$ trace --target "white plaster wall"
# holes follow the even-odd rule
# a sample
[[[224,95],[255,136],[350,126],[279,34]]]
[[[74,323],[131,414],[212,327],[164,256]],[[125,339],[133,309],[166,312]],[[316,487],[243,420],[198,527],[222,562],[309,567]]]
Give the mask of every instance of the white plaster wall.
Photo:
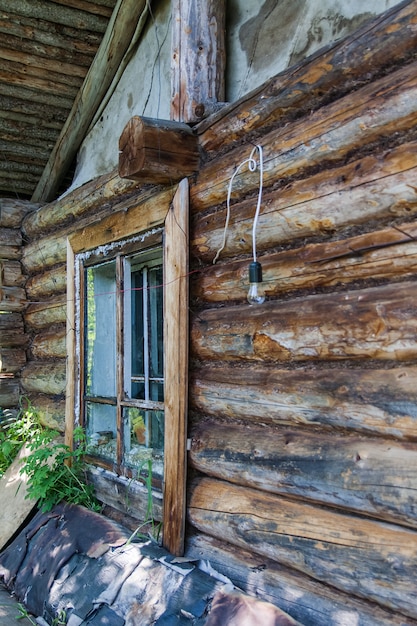
[[[365,21],[397,4],[401,0],[227,0],[227,49],[226,96],[228,101],[234,101],[291,65],[308,56],[318,49],[354,31]],[[141,115],[169,120],[170,108],[170,80],[171,32],[170,0],[153,0],[152,5],[152,15],[144,32],[138,50],[127,67],[114,93],[98,121],[88,134],[79,151],[76,173],[71,189],[115,168],[118,162],[118,139],[127,121],[134,115]]]

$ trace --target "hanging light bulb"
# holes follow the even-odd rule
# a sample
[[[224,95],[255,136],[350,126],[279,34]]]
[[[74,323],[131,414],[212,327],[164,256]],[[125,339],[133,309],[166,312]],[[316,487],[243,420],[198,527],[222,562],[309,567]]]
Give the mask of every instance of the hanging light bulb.
[[[249,266],[249,289],[247,297],[249,304],[260,304],[264,303],[265,299],[265,295],[264,288],[262,282],[262,268],[261,264],[257,261],[252,261]]]

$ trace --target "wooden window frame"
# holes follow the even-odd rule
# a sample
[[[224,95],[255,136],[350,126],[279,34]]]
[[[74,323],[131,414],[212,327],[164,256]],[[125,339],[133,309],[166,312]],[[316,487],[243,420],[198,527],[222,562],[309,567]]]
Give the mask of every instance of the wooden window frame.
[[[116,212],[99,223],[90,225],[67,238],[67,378],[66,401],[66,442],[72,446],[74,424],[77,420],[75,397],[77,386],[77,367],[75,319],[76,313],[75,257],[80,253],[110,243],[150,231],[154,228],[163,227],[164,301],[164,401],[165,423],[164,455],[163,514],[163,546],[176,556],[183,554],[184,546],[186,502],[186,451],[188,396],[188,304],[189,282],[188,278],[189,204],[188,179],[183,179],[176,187],[165,190],[126,211]]]

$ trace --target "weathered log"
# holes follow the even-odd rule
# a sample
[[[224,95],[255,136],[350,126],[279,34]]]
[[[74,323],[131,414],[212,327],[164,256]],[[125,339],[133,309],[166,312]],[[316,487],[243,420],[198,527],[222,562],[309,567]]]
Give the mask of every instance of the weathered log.
[[[53,331],[49,330],[45,332],[37,334],[34,338],[31,347],[33,355],[39,360],[51,358],[66,358],[66,327],[62,326],[57,328]]]
[[[9,287],[0,285],[0,311],[22,311],[26,308],[27,304],[25,289],[21,287]]]
[[[25,391],[29,393],[39,393],[49,395],[61,395],[65,392],[66,374],[66,366],[65,361],[31,362],[22,370],[21,377],[22,386]]]
[[[22,287],[25,282],[25,277],[22,273],[22,267],[20,262],[15,260],[0,260],[0,284],[4,286],[11,287]]]
[[[25,322],[30,328],[37,329],[48,327],[53,324],[65,323],[66,319],[66,295],[58,295],[47,301],[35,303],[28,306],[24,315]]]
[[[347,624],[356,624],[364,626],[411,626],[417,623],[409,618],[385,610],[376,604],[364,601],[320,583],[285,567],[267,558],[229,544],[208,535],[194,534],[188,537],[185,556],[192,560],[208,560],[214,569],[230,579],[238,588],[252,595],[273,603],[301,622],[310,626],[323,626],[324,615],[326,626],[340,626],[342,619]]]
[[[211,118],[199,124],[197,131],[201,136],[200,141],[205,150],[211,152],[232,145],[238,140],[265,127],[278,124],[282,126],[302,114],[308,115],[325,104],[331,99],[353,91],[365,83],[369,83],[399,64],[404,64],[414,58],[417,39],[414,24],[417,5],[415,1],[402,3],[375,18],[372,22],[367,22],[352,34],[289,68]]]
[[[5,377],[0,374],[0,407],[5,408],[14,408],[18,406],[19,399],[20,393],[20,385],[18,379],[11,377]]]
[[[40,422],[44,427],[59,431],[60,433],[64,433],[65,421],[65,399],[63,398],[51,397],[47,395],[39,394],[30,394],[30,401],[38,416]]]
[[[200,160],[196,136],[190,127],[182,123],[134,116],[129,120],[122,133],[119,140],[119,174],[121,178],[126,178],[154,184],[167,183],[172,184],[197,172]]]
[[[275,362],[333,360],[347,359],[356,360],[370,359],[403,361],[417,358],[417,345],[415,341],[417,322],[414,313],[414,305],[417,294],[417,282],[407,282],[398,284],[341,293],[324,294],[299,298],[286,302],[271,301],[260,306],[240,305],[229,310],[224,308],[202,311],[193,319],[191,337],[191,348],[194,356],[203,359],[214,359]]]
[[[336,433],[331,430],[294,429],[255,425],[242,425],[236,422],[222,423],[214,421],[199,421],[191,430],[192,443],[190,454],[190,465],[206,475],[251,488],[320,504],[324,504],[412,527],[417,528],[417,445]]]
[[[138,481],[129,479],[100,468],[89,466],[88,473],[88,481],[94,485],[95,494],[100,501],[116,509],[133,517],[142,522],[148,518],[148,491],[146,487]],[[152,495],[152,514],[155,520],[162,520],[162,493],[153,490]]]
[[[20,327],[13,329],[9,329],[1,330],[0,339],[0,348],[10,348],[27,347],[29,340],[29,338]],[[2,317],[7,314],[1,314],[0,317]]]
[[[66,291],[67,279],[66,265],[62,265],[46,271],[40,274],[37,274],[29,278],[25,286],[28,299],[33,301],[34,300],[54,295],[62,294]]]
[[[39,208],[39,204],[32,203],[28,201],[20,200],[13,198],[0,198],[0,226],[10,228],[20,228],[23,218],[29,213]]]
[[[282,185],[291,176],[305,177],[305,173],[320,165],[344,161],[350,153],[388,136],[405,132],[414,128],[417,120],[416,94],[417,90],[417,63],[413,63],[392,74],[364,87],[300,120],[296,121],[287,127],[274,129],[259,140],[263,147],[264,163],[263,183],[265,188],[276,183],[280,178]],[[252,147],[240,146],[202,167],[190,195],[193,211],[197,212],[214,206],[226,200],[228,185],[237,165],[249,156]],[[259,185],[259,173],[242,171],[234,180],[232,199],[255,191]]]
[[[417,170],[417,144],[413,142],[404,144],[392,150],[366,157],[337,168],[328,169],[304,180],[296,181],[285,188],[264,193],[256,234],[257,251],[267,250],[278,245],[314,236],[327,236],[342,228],[365,223],[377,218],[379,222],[401,217],[407,218],[417,212],[417,191],[408,183]],[[233,255],[251,252],[253,222],[255,209],[254,199],[240,201],[231,207],[231,215],[225,247],[219,259]],[[212,261],[222,242],[226,217],[225,211],[221,210],[195,220],[192,231],[192,253],[203,261]]]
[[[23,322],[23,318],[21,314],[16,312],[12,313],[7,313],[0,315],[0,332],[1,330],[0,338],[2,338],[4,331],[11,330],[15,330],[19,329],[23,332],[24,325]],[[4,345],[1,342],[0,345]]]
[[[221,537],[231,544],[267,557],[281,564],[294,569],[343,591],[375,602],[390,609],[417,619],[417,608],[415,602],[416,589],[414,575],[417,565],[416,549],[417,537],[415,532],[404,528],[359,517],[340,514],[326,509],[296,502],[270,494],[208,478],[196,479],[191,485],[188,513],[190,523],[202,532],[215,537]]]
[[[145,195],[134,196],[116,205],[110,205],[104,208],[101,214],[93,213],[77,223],[77,230],[72,226],[68,226],[42,239],[42,245],[35,241],[24,248],[22,263],[28,272],[45,271],[48,267],[64,263],[66,259],[67,237],[76,237],[84,232],[93,222],[97,225],[86,243],[86,249],[91,249],[99,245],[104,241],[117,240],[122,232],[132,236],[149,231],[156,225],[160,225],[164,220],[167,209],[176,191],[176,186],[160,191],[154,189],[154,194],[148,198],[149,194]]]
[[[171,87],[171,118],[177,121],[186,122],[194,122],[200,119],[204,113],[204,105],[224,101],[225,87],[225,36],[226,2],[217,0],[175,0],[172,5],[172,39],[171,68],[172,72]]]
[[[134,181],[119,178],[117,169],[108,174],[98,177],[54,202],[45,205],[26,217],[23,222],[23,230],[28,237],[36,237],[56,227],[71,223],[88,213],[96,211],[103,205],[112,205],[121,200],[124,196],[136,191],[137,197],[149,195],[149,190],[137,191],[138,183]]]
[[[8,228],[0,228],[0,258],[5,259],[15,259],[20,258],[21,252],[22,238],[20,230],[16,229]]]
[[[404,439],[417,439],[417,394],[416,390],[417,368],[413,366],[390,369],[337,369],[333,368],[307,369],[271,369],[260,366],[245,368],[237,368],[226,366],[211,368],[206,367],[195,371],[190,383],[190,407],[204,415],[244,420],[253,423],[263,423],[281,425],[312,425],[333,427],[359,433],[373,434]]]
[[[19,372],[22,367],[26,364],[26,351],[22,349],[14,348],[6,348],[2,347],[0,357],[0,371],[3,373],[15,373]]]
[[[316,244],[312,244],[291,250],[257,257],[263,268],[263,286],[267,296],[274,296],[300,289],[309,289],[346,284],[360,280],[366,280],[410,278],[417,274],[417,222],[411,222],[346,239]],[[248,260],[204,268],[192,277],[192,296],[202,302],[223,302],[246,299],[248,289]]]

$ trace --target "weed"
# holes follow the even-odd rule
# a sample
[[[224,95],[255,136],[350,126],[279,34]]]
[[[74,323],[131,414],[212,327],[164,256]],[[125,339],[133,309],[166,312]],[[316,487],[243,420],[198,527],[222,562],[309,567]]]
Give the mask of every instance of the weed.
[[[127,542],[127,545],[131,543],[134,538],[147,539],[149,538],[149,534],[141,533],[141,530],[150,526],[150,535],[153,540],[158,541],[162,525],[161,523],[156,521],[153,516],[152,478],[152,459],[145,459],[138,468],[138,476],[142,471],[143,467],[147,464],[147,472],[144,478],[145,485],[147,489],[147,505],[145,519],[135,530],[129,538]]]
[[[67,502],[84,506],[92,510],[101,511],[101,506],[94,496],[94,487],[86,483],[86,468],[84,460],[84,456],[86,449],[86,440],[83,428],[79,427],[74,430],[74,439],[75,447],[73,451],[66,444],[56,441],[58,432],[50,430],[43,430],[27,445],[31,452],[25,460],[21,472],[27,473],[27,497],[38,500],[41,508],[45,512],[50,510],[57,504],[63,500]]]
[[[37,624],[32,618],[25,607],[21,604],[19,602],[18,607],[19,615],[15,618],[18,620],[23,619],[27,619],[33,626],[37,626]]]

